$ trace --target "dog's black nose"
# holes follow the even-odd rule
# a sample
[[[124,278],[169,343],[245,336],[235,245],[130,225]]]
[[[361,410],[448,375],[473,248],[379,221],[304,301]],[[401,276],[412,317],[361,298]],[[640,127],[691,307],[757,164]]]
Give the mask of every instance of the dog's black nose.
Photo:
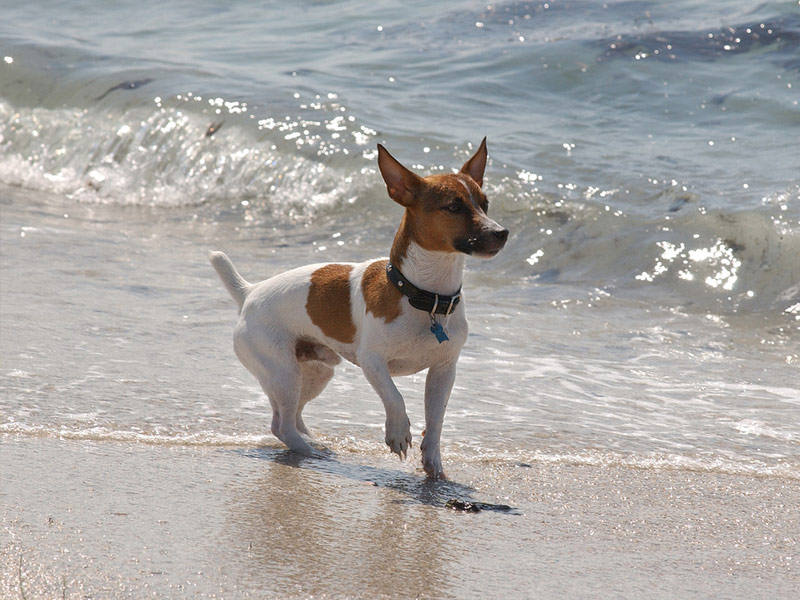
[[[493,231],[493,235],[500,240],[505,241],[507,240],[509,234],[509,230],[507,229],[500,229],[502,230],[497,230]]]

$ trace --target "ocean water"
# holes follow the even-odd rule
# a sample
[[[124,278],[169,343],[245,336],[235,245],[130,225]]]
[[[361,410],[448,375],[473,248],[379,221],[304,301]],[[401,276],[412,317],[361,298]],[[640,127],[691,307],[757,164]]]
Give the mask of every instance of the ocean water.
[[[506,249],[493,260],[468,262],[464,288],[471,328],[442,434],[444,465],[471,465],[470,477],[489,486],[505,466],[550,464],[771,477],[796,487],[800,468],[800,7],[796,2],[674,0],[506,2],[219,1],[113,2],[3,2],[0,24],[0,438],[120,442],[140,450],[156,445],[215,449],[279,447],[269,432],[270,404],[232,352],[231,334],[237,311],[206,259],[207,248],[224,250],[251,282],[312,261],[358,261],[387,254],[401,211],[388,198],[376,167],[377,142],[422,175],[458,168],[486,135],[490,155],[485,184],[492,216],[512,231]],[[368,462],[384,458],[382,405],[357,368],[346,363],[304,416],[324,446]],[[424,373],[397,381],[407,401],[416,448],[422,434]],[[402,467],[416,474],[418,451]]]

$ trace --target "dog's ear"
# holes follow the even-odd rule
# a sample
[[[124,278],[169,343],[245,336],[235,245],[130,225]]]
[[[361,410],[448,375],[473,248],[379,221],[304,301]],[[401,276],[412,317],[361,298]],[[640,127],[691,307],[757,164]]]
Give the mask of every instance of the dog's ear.
[[[383,178],[386,185],[389,196],[395,201],[403,206],[407,207],[413,204],[415,199],[416,193],[420,186],[424,184],[423,179],[406,168],[398,161],[380,144],[378,144],[378,165]]]
[[[487,160],[487,150],[486,137],[484,137],[477,151],[469,160],[465,162],[460,171],[461,173],[469,175],[481,188],[482,186],[484,173]]]

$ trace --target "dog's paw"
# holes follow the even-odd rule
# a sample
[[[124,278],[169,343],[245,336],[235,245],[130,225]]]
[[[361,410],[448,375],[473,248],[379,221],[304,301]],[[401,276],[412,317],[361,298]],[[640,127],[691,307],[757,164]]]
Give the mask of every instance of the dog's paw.
[[[447,479],[443,469],[440,452],[438,446],[432,448],[432,447],[426,444],[428,438],[424,438],[421,445],[422,457],[422,462],[423,468],[428,477],[434,479]]]
[[[402,418],[391,420],[387,418],[386,425],[386,434],[385,441],[392,452],[397,454],[401,459],[406,458],[408,449],[412,444],[412,439],[410,429],[410,422],[407,416],[403,414]]]
[[[426,474],[429,478],[434,479],[446,480],[447,478],[440,461],[426,461],[423,457],[423,468]]]

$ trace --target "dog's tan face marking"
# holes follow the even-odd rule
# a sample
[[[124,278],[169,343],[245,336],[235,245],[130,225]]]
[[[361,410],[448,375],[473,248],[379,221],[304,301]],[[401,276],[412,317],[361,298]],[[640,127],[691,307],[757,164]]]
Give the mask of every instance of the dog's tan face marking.
[[[371,263],[366,269],[362,277],[362,293],[365,300],[367,312],[371,313],[377,318],[382,318],[388,324],[401,315],[402,306],[401,302],[402,294],[394,285],[389,282],[386,272],[387,259]]]
[[[463,238],[480,229],[488,208],[488,202],[485,195],[477,184],[470,177],[460,174],[433,175],[424,178],[418,189],[415,203],[407,208],[395,238],[391,255],[393,264],[400,269],[409,244],[412,239],[426,250],[448,252],[460,252],[454,245],[455,240]]]
[[[482,191],[470,177],[462,174],[430,175],[424,179],[425,185],[417,196],[417,203],[407,211],[414,225],[412,233],[415,240],[424,248],[431,251],[454,252],[462,251],[456,245],[458,240],[474,235],[482,229],[487,218],[485,213],[488,203]]]
[[[405,168],[379,144],[379,167],[391,198],[406,208],[405,213],[392,247],[391,260],[399,268],[407,251],[409,243],[413,240],[426,250],[442,252],[459,252],[487,257],[496,254],[504,245],[509,233],[487,216],[488,202],[482,190],[483,176],[487,158],[485,138],[476,152],[456,174],[438,174],[422,178]]]
[[[344,343],[352,343],[355,339],[356,329],[352,319],[349,279],[353,266],[337,264],[331,264],[322,267],[313,272],[310,279],[310,286],[306,306],[306,310],[312,322],[320,328],[325,335]]]

